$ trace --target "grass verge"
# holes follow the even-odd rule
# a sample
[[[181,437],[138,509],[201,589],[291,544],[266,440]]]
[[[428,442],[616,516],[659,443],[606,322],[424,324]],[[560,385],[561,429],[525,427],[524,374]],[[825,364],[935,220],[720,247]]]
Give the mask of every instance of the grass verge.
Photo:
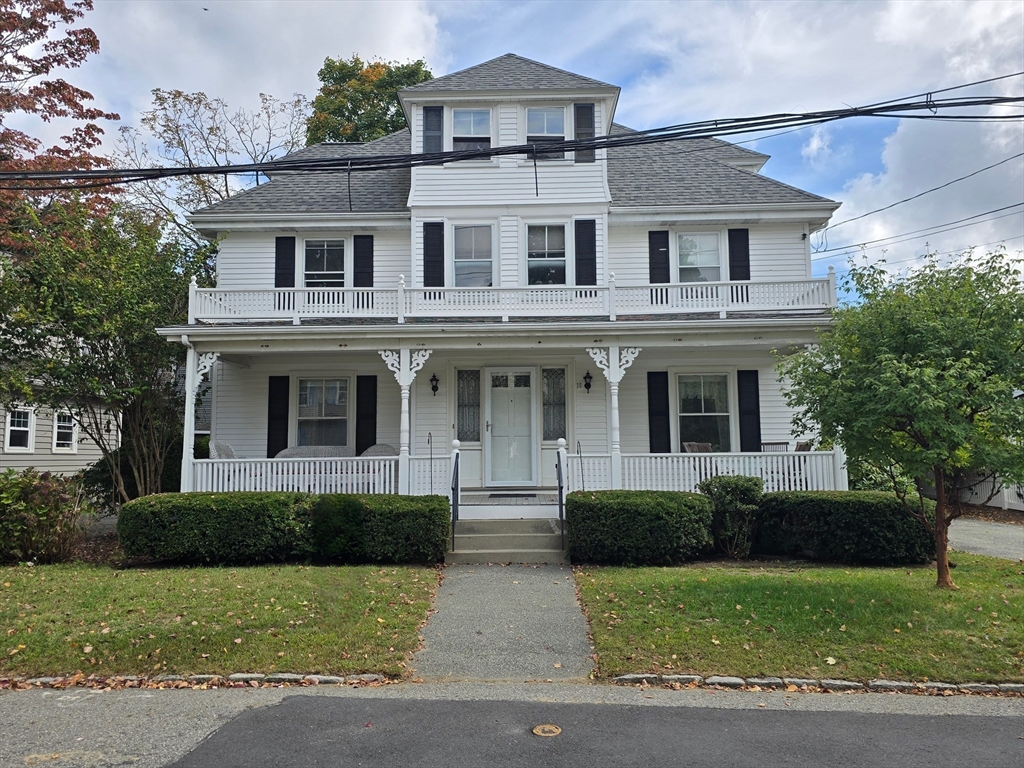
[[[590,623],[601,676],[607,677],[634,672],[718,674],[744,677],[765,675],[863,680],[880,678],[956,682],[1024,682],[1024,570],[1020,564],[983,556],[955,553],[957,591],[936,590],[934,568],[867,568],[804,566],[699,564],[673,568],[577,568],[576,578]]]
[[[244,671],[343,674],[370,672],[396,677],[404,674],[406,657],[418,647],[418,628],[425,618],[438,581],[438,571],[426,568],[268,566],[240,568],[163,568],[122,570],[82,563],[67,565],[2,567],[0,573],[0,676],[69,674],[79,670],[102,675],[221,674]]]

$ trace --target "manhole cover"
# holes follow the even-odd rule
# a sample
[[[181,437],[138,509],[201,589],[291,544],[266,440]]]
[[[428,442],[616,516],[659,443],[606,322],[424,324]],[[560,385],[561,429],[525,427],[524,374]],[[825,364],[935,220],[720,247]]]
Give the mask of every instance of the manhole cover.
[[[535,735],[543,737],[551,737],[559,735],[561,733],[561,729],[559,726],[551,724],[542,724],[534,727],[532,731]]]

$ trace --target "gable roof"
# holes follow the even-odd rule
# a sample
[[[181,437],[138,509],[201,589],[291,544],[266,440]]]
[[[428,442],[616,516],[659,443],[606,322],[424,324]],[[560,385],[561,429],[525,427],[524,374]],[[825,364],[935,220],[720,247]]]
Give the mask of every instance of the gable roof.
[[[747,170],[731,166],[728,161],[763,155],[714,138],[696,138],[616,148],[608,151],[608,181],[613,207],[642,207],[653,206],[800,203],[832,203],[832,201]],[[611,134],[624,134],[632,131],[628,128],[614,123]]]
[[[397,212],[406,214],[411,177],[410,169],[406,168],[352,173],[350,187],[348,174],[339,171],[275,173],[270,182],[247,190],[200,210],[195,214],[294,213]],[[327,142],[303,148],[288,155],[289,159],[341,158],[380,155],[401,155],[411,153],[411,134],[407,128],[385,137],[368,143],[343,143]]]
[[[512,53],[508,53],[483,63],[409,87],[398,90],[400,95],[435,91],[518,90],[564,90],[607,89],[620,90],[616,86],[559,69]]]

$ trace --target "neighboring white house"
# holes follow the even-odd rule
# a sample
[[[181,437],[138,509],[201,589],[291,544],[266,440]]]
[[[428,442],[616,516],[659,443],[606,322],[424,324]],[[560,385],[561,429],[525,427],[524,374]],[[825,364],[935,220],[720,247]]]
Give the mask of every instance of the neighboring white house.
[[[21,470],[31,467],[39,471],[47,471],[64,475],[76,473],[103,458],[98,446],[81,432],[73,414],[68,411],[54,411],[42,407],[16,406],[7,411],[0,407],[0,431],[3,441],[0,445],[0,472],[9,468]]]
[[[183,460],[183,490],[284,489],[417,493],[447,491],[453,440],[460,441],[461,488],[522,492],[555,488],[558,440],[568,442],[567,487],[689,489],[705,475],[725,472],[761,475],[769,488],[844,488],[842,457],[829,452],[797,452],[775,368],[774,352],[814,343],[836,300],[834,277],[812,279],[809,235],[824,226],[839,204],[759,175],[768,156],[717,140],[697,139],[585,152],[511,155],[409,169],[288,173],[194,214],[190,220],[205,236],[220,238],[217,289],[191,289],[189,324],[159,332],[188,346],[187,386],[192,392],[208,375],[213,383],[211,436],[221,458]],[[309,159],[397,155],[528,144],[629,132],[613,121],[620,88],[510,54],[399,92],[410,128],[368,144],[323,143],[291,155]],[[194,425],[187,408],[185,446],[192,445]]]

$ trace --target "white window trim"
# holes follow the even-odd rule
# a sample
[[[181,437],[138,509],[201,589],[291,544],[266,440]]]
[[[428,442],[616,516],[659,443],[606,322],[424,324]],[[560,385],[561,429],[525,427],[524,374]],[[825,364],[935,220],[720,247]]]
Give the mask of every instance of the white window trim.
[[[347,379],[349,396],[346,432],[346,445],[354,448],[356,403],[355,402],[355,385],[356,373],[350,370],[338,371],[304,371],[290,374],[289,403],[288,447],[298,447],[298,433],[299,381],[303,379],[319,379],[323,380],[338,379]]]
[[[692,285],[700,283],[679,283],[679,235],[703,235],[714,234],[718,235],[720,282],[728,282],[728,233],[727,228],[678,228],[670,230],[670,242],[669,246],[670,262],[670,275],[672,284]]]
[[[36,427],[36,412],[34,408],[27,406],[17,405],[4,412],[4,440],[2,448],[5,453],[14,454],[30,454],[35,453]],[[11,411],[27,411],[29,415],[28,428],[28,448],[16,447],[10,447],[11,421]]]
[[[668,368],[669,378],[670,414],[670,432],[672,453],[682,453],[679,431],[679,398],[678,375],[726,376],[729,407],[729,419],[730,453],[738,452],[739,440],[739,429],[737,375],[738,368],[734,366],[696,367],[685,367],[676,366]]]
[[[51,452],[59,454],[77,454],[79,434],[79,422],[70,411],[54,411],[52,418],[52,429]],[[72,420],[72,438],[70,447],[60,447],[57,445],[58,425],[58,416],[63,414],[70,416]]]
[[[540,388],[538,399],[538,412],[537,421],[541,445],[542,449],[549,449],[557,446],[557,439],[544,439],[543,404],[543,370],[548,369],[559,369],[564,371],[565,377],[565,409],[566,433],[572,432],[572,420],[574,412],[573,391],[573,366],[567,363],[563,364],[555,364],[539,363],[538,368],[538,384]],[[565,437],[567,444],[570,438],[568,433]]]
[[[491,288],[500,288],[500,265],[501,255],[499,250],[500,244],[499,239],[500,221],[491,220],[445,220],[445,286],[456,288],[455,281],[455,227],[489,226],[491,230],[491,263],[492,267]]]
[[[575,102],[558,101],[549,103],[540,102],[520,104],[518,114],[518,123],[517,140],[520,145],[525,145],[528,141],[527,109],[534,108],[562,108],[564,113],[564,119],[563,123],[565,140],[572,140],[575,136],[574,116],[575,112],[573,106]],[[562,159],[549,159],[543,160],[538,157],[538,163],[560,165],[574,165],[574,153],[567,151]],[[520,166],[533,164],[532,156],[519,156],[518,162]]]
[[[454,121],[453,116],[454,110],[487,110],[489,114],[490,144],[491,148],[496,148],[499,144],[497,125],[497,110],[494,104],[461,103],[456,106],[446,106],[444,112],[444,131],[443,142],[444,150],[448,152],[454,151]],[[444,163],[444,167],[462,167],[476,165],[496,165],[499,161],[499,156],[490,156],[492,157]]]
[[[296,261],[296,283],[302,283],[296,287],[305,288],[306,277],[305,260],[306,242],[311,241],[332,240],[344,242],[344,273],[345,287],[338,289],[318,289],[322,290],[348,290],[351,286],[351,279],[353,275],[353,241],[351,232],[339,233],[309,234],[297,238],[301,244],[301,248],[297,248]],[[310,290],[319,290],[315,288]]]
[[[566,281],[563,287],[575,287],[575,255],[574,218],[550,219],[525,219],[521,221],[520,234],[520,246],[519,263],[520,285],[524,287],[544,288],[546,287],[555,288],[559,285],[546,286],[542,285],[532,287],[529,283],[528,269],[529,263],[529,254],[528,230],[530,226],[563,226],[565,233]]]

